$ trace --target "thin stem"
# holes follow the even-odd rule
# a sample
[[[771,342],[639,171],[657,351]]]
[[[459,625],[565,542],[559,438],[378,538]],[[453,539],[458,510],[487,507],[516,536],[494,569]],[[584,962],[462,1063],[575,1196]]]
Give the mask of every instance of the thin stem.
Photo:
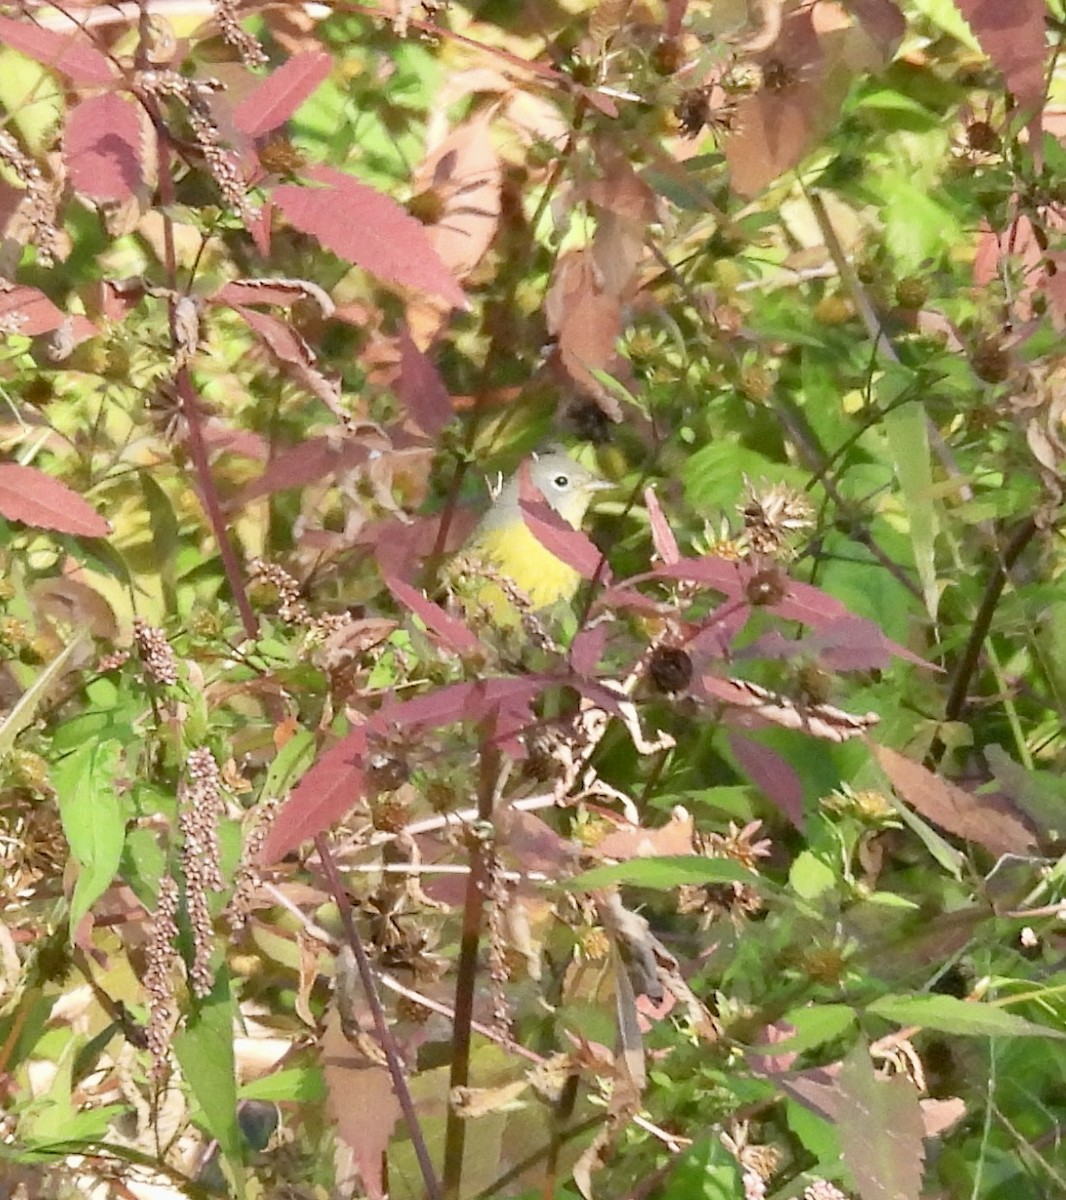
[[[389,1028],[375,983],[373,971],[352,916],[352,909],[324,835],[318,834],[315,838],[316,849],[333,898],[337,906],[348,943],[353,952],[363,988],[373,1019],[378,1040],[385,1056],[394,1092],[401,1109],[430,1200],[441,1200],[441,1191],[406,1080],[395,1041]]]
[[[485,895],[490,885],[491,847],[476,838],[471,838],[471,868],[466,885],[458,961],[450,1071],[450,1089],[467,1086],[469,1081],[470,1055],[480,936]],[[501,755],[493,740],[492,722],[483,731],[479,755],[478,819],[483,828],[491,825],[496,792],[501,769]],[[462,1167],[465,1142],[465,1120],[449,1105],[446,1123],[444,1152],[443,1187],[446,1200],[458,1200],[461,1193]]]

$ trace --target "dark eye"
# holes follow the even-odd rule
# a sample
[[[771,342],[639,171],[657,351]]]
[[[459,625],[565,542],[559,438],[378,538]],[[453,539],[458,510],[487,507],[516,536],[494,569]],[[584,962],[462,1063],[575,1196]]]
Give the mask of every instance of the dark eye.
[[[555,487],[560,490],[564,489],[569,486],[570,481],[568,476],[564,474],[560,474],[554,477],[553,482]]]

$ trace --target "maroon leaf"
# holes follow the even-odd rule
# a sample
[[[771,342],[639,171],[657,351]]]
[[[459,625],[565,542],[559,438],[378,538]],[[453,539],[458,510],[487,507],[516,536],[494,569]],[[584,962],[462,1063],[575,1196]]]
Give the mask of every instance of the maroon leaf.
[[[803,788],[799,777],[789,763],[769,747],[731,732],[729,736],[729,745],[738,762],[750,779],[782,812],[797,829],[803,832],[805,820],[803,801]]]
[[[65,319],[64,315],[38,288],[16,285],[7,290],[0,289],[0,319],[5,325],[27,336],[34,336],[60,328]]]
[[[894,52],[906,30],[906,20],[894,0],[849,0],[849,8],[875,42],[886,54]]]
[[[137,109],[131,102],[114,93],[104,93],[84,100],[71,110],[66,120],[63,147],[71,182],[77,191],[95,200],[122,201],[132,196],[142,180],[140,151],[141,131]]]
[[[263,473],[241,490],[233,502],[233,507],[238,508],[262,496],[293,487],[304,486],[330,475],[347,471],[365,462],[370,452],[370,447],[361,441],[326,436],[310,439],[278,454]]]
[[[545,685],[543,677],[497,678],[451,685],[405,702],[389,701],[366,724],[359,726],[317,760],[282,805],[264,843],[258,862],[273,863],[304,842],[338,823],[364,796],[364,761],[371,736],[390,733],[396,729],[431,728],[463,720],[477,721],[505,707],[512,711],[521,703],[526,725],[530,719],[528,705]]]
[[[32,23],[0,16],[0,41],[43,64],[55,68],[77,84],[96,85],[111,83],[117,78],[117,71],[108,58],[98,50],[80,29],[63,32],[46,29]]]
[[[364,787],[363,761],[367,747],[367,730],[365,726],[357,728],[319,758],[303,777],[280,808],[271,825],[257,860],[264,864],[274,863],[305,841],[328,829],[343,818],[363,797]]]
[[[1011,854],[1024,855],[1032,853],[1036,846],[1036,837],[1004,798],[974,795],[939,777],[920,764],[884,746],[873,746],[875,757],[898,795],[922,816],[950,833],[977,843],[995,855]]]
[[[290,308],[296,301],[309,297],[315,301],[326,317],[332,315],[333,307],[329,295],[311,281],[265,277],[257,279],[245,279],[230,281],[218,290],[211,299],[215,303],[227,304],[233,307],[264,304]]]
[[[985,52],[1003,75],[1005,84],[1014,95],[1021,108],[1034,112],[1042,106],[1045,93],[1045,29],[1046,7],[1045,0],[957,0],[957,5]]]
[[[882,669],[888,665],[893,654],[916,665],[940,672],[940,668],[888,639],[875,623],[865,618],[848,615],[833,620],[814,635],[798,640],[773,630],[746,649],[741,657],[793,659],[807,655],[815,655],[828,670],[843,671]]]
[[[536,539],[555,556],[573,568],[585,579],[599,578],[608,583],[611,575],[601,552],[589,538],[579,530],[574,529],[548,505],[532,482],[528,460],[519,468],[519,506],[527,526]]]
[[[432,362],[415,345],[404,327],[399,333],[400,371],[393,388],[421,430],[429,437],[435,437],[451,422],[455,415],[452,399]]]
[[[339,403],[339,385],[325,376],[317,367],[314,354],[307,342],[287,323],[274,317],[236,304],[233,308],[261,338],[282,363],[292,368],[291,374],[313,394],[319,398],[332,410],[336,411]]]
[[[282,125],[328,76],[333,66],[332,57],[327,53],[319,51],[294,55],[255,88],[234,110],[233,119],[238,128],[249,137],[257,137]]]
[[[547,684],[541,676],[526,676],[521,678],[501,677],[465,682],[447,686],[405,702],[388,701],[364,728],[383,734],[395,729],[409,729],[413,727],[432,728],[464,720],[479,721],[506,702],[529,704]]]
[[[917,1089],[910,1079],[899,1075],[885,1079],[876,1077],[868,1048],[859,1042],[844,1060],[839,1079],[842,1101],[836,1122],[841,1144],[841,1152],[863,1200],[920,1200],[924,1155],[924,1128]]]
[[[102,537],[110,532],[110,524],[102,517],[79,495],[64,484],[35,468],[6,463],[0,465],[0,515],[10,520],[16,520],[35,528],[48,529],[79,536]]]
[[[569,653],[570,665],[577,675],[592,676],[601,659],[608,635],[608,628],[606,624],[601,623],[591,626],[587,626],[578,631],[571,644]]]
[[[653,542],[656,551],[662,563],[671,564],[678,562],[681,556],[673,533],[663,513],[653,488],[648,486],[644,493],[646,508],[649,517]]]
[[[327,1016],[320,1049],[322,1070],[327,1090],[326,1107],[334,1123],[338,1138],[350,1147],[362,1184],[359,1193],[365,1194],[368,1200],[383,1200],[387,1193],[384,1183],[385,1153],[395,1126],[402,1113],[394,1092],[389,1071],[372,1060],[361,1046],[346,1035],[335,1005],[331,1005]],[[365,1037],[371,1042],[372,1021],[361,1013],[359,1023]],[[360,999],[355,1002],[365,1009],[365,1002]]]
[[[386,584],[399,603],[424,622],[427,627],[445,647],[459,654],[482,651],[483,647],[477,637],[462,623],[416,589],[396,578],[386,577]]]
[[[305,172],[318,187],[284,184],[273,189],[273,199],[292,226],[318,239],[324,247],[371,272],[380,279],[442,297],[456,307],[469,307],[462,289],[434,251],[423,226],[391,198],[330,167],[318,166]]]

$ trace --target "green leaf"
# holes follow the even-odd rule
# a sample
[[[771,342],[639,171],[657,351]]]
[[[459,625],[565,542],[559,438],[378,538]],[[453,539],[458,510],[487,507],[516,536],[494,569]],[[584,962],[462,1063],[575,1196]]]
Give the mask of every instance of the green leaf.
[[[866,1007],[866,1012],[901,1025],[916,1025],[950,1034],[969,1036],[1030,1036],[1064,1038],[1066,1033],[1024,1019],[1002,1009],[985,1003],[964,1001],[951,996],[918,994],[884,996]]]
[[[662,1200],[734,1200],[744,1194],[740,1168],[734,1158],[716,1137],[693,1145],[681,1155],[664,1188],[660,1193]]]
[[[139,476],[152,534],[151,544],[159,573],[164,598],[168,611],[178,608],[175,587],[175,567],[180,541],[178,522],[172,502],[152,474],[148,471],[142,471]]]
[[[634,859],[624,863],[595,868],[567,881],[565,885],[570,890],[589,891],[620,883],[660,890],[669,890],[685,884],[700,884],[738,882],[756,886],[766,882],[731,859],[694,856],[660,856]]]
[[[902,1076],[879,1080],[875,1074],[869,1051],[865,1045],[859,1042],[845,1060],[839,1078],[843,1101],[837,1119],[843,1157],[864,1200],[919,1200],[924,1162],[923,1123],[917,1090],[911,1080]]]
[[[908,520],[913,552],[927,610],[931,617],[935,619],[939,601],[934,552],[937,522],[933,504],[933,482],[931,457],[928,436],[928,421],[923,405],[916,403],[892,404],[910,383],[896,376],[886,376],[878,390],[878,401],[888,407],[883,422]]]
[[[253,1099],[280,1102],[291,1101],[302,1103],[320,1103],[326,1098],[325,1084],[320,1068],[305,1067],[281,1070],[246,1083],[240,1089],[240,1099],[245,1100]]]
[[[237,1119],[237,1096],[233,1042],[233,1026],[236,1010],[227,973],[220,970],[211,994],[192,1008],[185,1026],[174,1038],[174,1050],[183,1073],[198,1104],[205,1127],[217,1141],[238,1186],[238,1194],[244,1196],[243,1140]]]
[[[753,1052],[769,1054],[788,1053],[798,1054],[837,1038],[854,1024],[856,1015],[852,1006],[840,1004],[826,1004],[794,1009],[785,1014],[783,1021],[795,1028],[795,1033],[785,1040],[761,1047],[753,1047]]]
[[[71,660],[83,645],[80,637],[76,639],[42,670],[33,683],[19,698],[0,725],[0,757],[11,751],[18,733],[32,723],[51,685],[61,677]]]
[[[122,757],[121,746],[116,740],[86,743],[61,760],[52,770],[64,832],[79,869],[71,901],[70,930],[72,939],[80,921],[111,883],[119,867],[125,840],[125,821],[116,783]]]
[[[314,761],[315,753],[315,737],[309,730],[300,729],[284,744],[270,763],[260,794],[262,799],[273,799],[285,796],[291,789],[293,785]]]
[[[789,882],[796,894],[806,900],[811,900],[833,888],[836,884],[836,877],[833,871],[825,862],[810,851],[806,850],[798,854],[793,863],[789,873]]]

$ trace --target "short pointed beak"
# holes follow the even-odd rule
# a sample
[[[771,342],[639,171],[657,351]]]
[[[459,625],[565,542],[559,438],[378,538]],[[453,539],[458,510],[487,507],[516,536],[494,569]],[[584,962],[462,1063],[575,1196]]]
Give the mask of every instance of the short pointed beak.
[[[611,490],[616,486],[613,482],[605,479],[593,478],[584,485],[586,489],[591,492]]]

